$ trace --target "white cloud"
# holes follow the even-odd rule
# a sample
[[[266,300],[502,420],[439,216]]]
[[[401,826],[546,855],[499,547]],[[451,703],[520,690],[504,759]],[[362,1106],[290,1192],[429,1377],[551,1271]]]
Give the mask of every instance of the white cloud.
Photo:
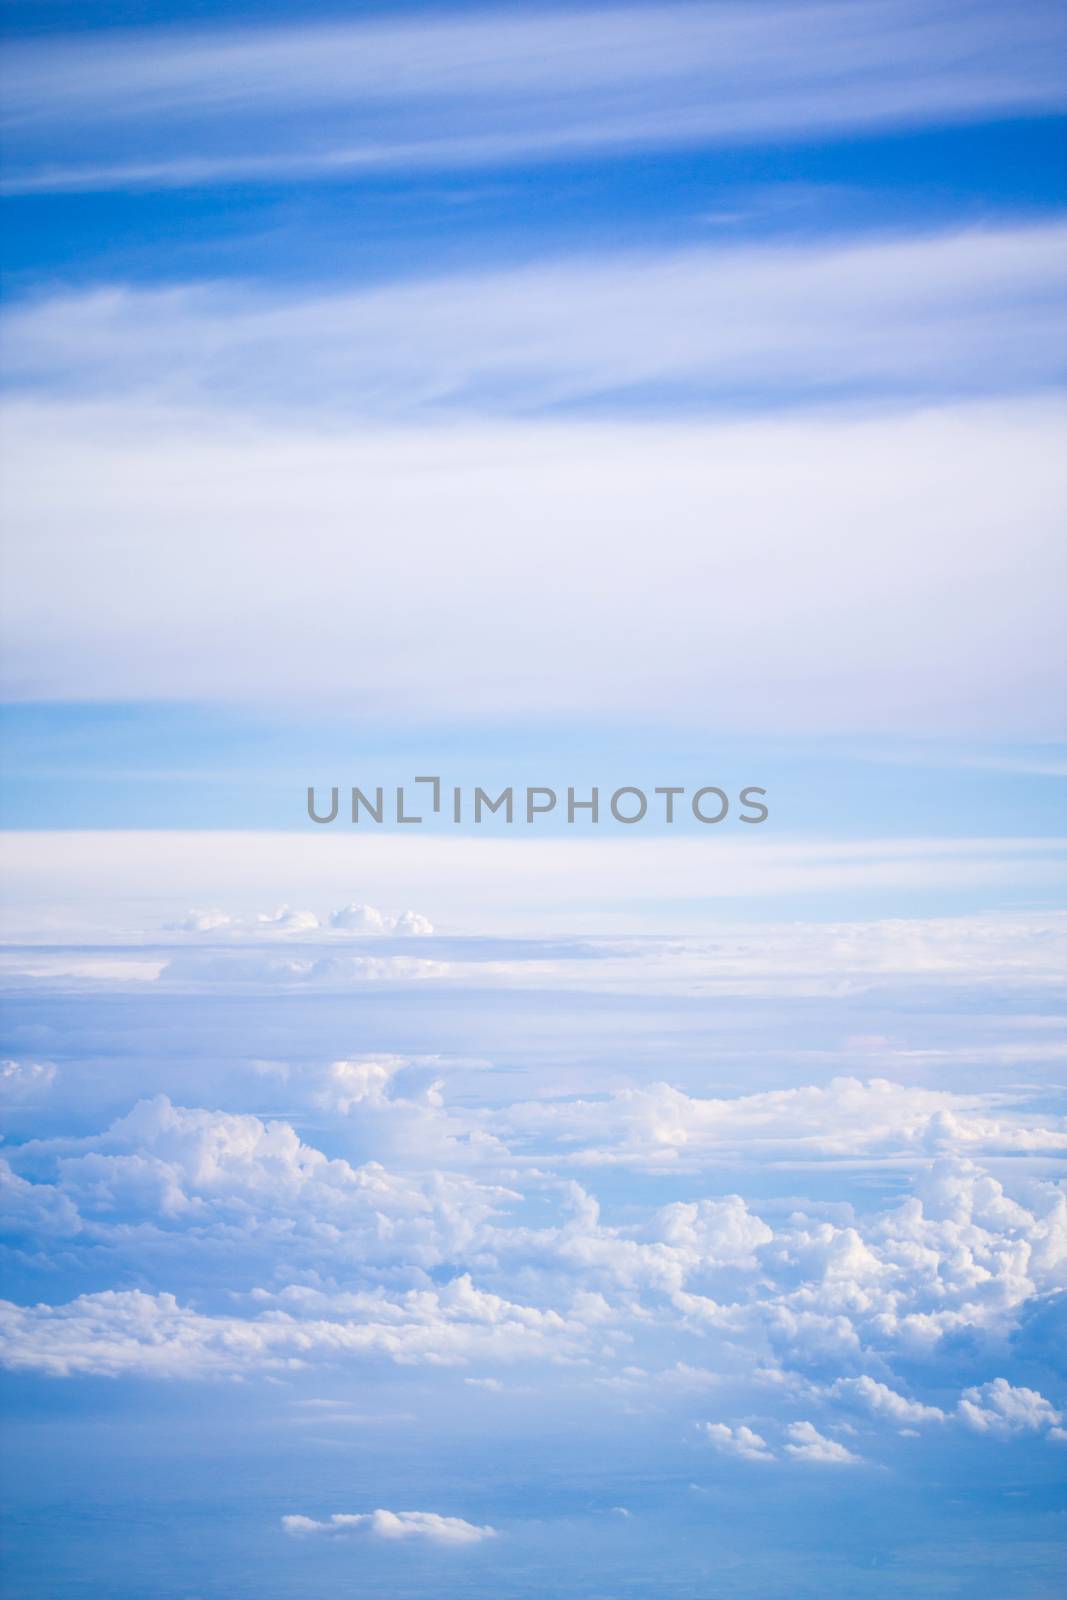
[[[939,1408],[908,1399],[887,1385],[866,1375],[856,1378],[844,1378],[836,1381],[831,1390],[832,1395],[854,1400],[877,1417],[885,1417],[902,1425],[945,1421],[946,1413]]]
[[[972,1338],[998,1349],[1014,1330],[1028,1301],[1067,1285],[1067,1196],[1058,1185],[1032,1181],[1026,1185],[1027,1205],[1011,1198],[1000,1182],[966,1161],[941,1160],[916,1178],[913,1195],[851,1227],[794,1216],[760,1252],[761,1292],[731,1298],[688,1286],[672,1294],[672,1303],[689,1326],[715,1337],[744,1341],[752,1363],[835,1379],[856,1374],[897,1356],[936,1364],[943,1342],[966,1330]],[[872,1411],[901,1416],[901,1400],[862,1383],[844,1386],[839,1397],[864,1401]]]
[[[960,1400],[958,1409],[960,1417],[970,1428],[981,1433],[991,1433],[1003,1436],[1052,1428],[1062,1421],[1062,1416],[1040,1393],[1029,1388],[1013,1386],[1003,1378],[998,1378],[966,1390]]]
[[[501,1364],[561,1372],[573,1367],[639,1405],[674,1406],[698,1390],[755,1389],[777,1406],[818,1405],[831,1422],[862,1409],[875,1425],[897,1430],[957,1420],[988,1436],[1056,1428],[1061,1414],[1038,1391],[995,1378],[964,1391],[955,1413],[903,1392],[891,1369],[901,1359],[943,1393],[954,1373],[953,1340],[965,1333],[974,1360],[999,1361],[1034,1305],[1067,1285],[1067,1197],[1057,1184],[1022,1177],[1016,1194],[968,1161],[938,1159],[916,1175],[909,1196],[849,1221],[778,1212],[773,1225],[735,1195],[627,1206],[625,1219],[606,1223],[594,1196],[554,1175],[547,1162],[511,1168],[512,1191],[472,1182],[459,1172],[392,1173],[376,1162],[357,1168],[302,1143],[287,1123],[180,1108],[161,1100],[143,1103],[98,1137],[32,1141],[10,1153],[35,1182],[4,1166],[3,1194],[25,1262],[62,1239],[64,1260],[151,1278],[181,1272],[200,1288],[194,1296],[126,1290],[86,1293],[64,1304],[2,1305],[0,1359],[15,1370],[196,1379],[294,1373],[311,1364],[467,1367],[472,1386],[498,1390]],[[370,1059],[337,1064],[348,1117],[384,1107],[400,1067]],[[799,1461],[849,1463],[853,1454],[807,1421],[790,1425],[784,1454]],[[763,1459],[776,1449],[747,1425],[711,1423],[702,1431],[724,1453]],[[458,1273],[445,1283],[431,1281],[428,1268],[445,1268]]]
[[[779,1456],[760,1434],[743,1425],[735,1427],[719,1423],[700,1423],[699,1427],[707,1439],[719,1453],[753,1461],[770,1461],[787,1458],[807,1463],[831,1465],[856,1465],[862,1460],[840,1443],[821,1434],[810,1421],[797,1421],[785,1425],[786,1440]]]
[[[717,1451],[723,1454],[736,1456],[746,1460],[770,1461],[774,1459],[774,1455],[760,1435],[744,1425],[733,1428],[726,1424],[705,1422],[699,1425],[705,1436]]]
[[[1062,730],[1059,637],[1063,407],[1052,399],[884,413],[723,421],[462,423],[403,427],[224,415],[196,394],[197,414],[130,403],[10,402],[6,419],[8,693],[23,698],[120,698],[135,678],[144,697],[251,698],[309,695],[358,716],[479,718],[616,713],[753,733],[890,732],[1054,736]],[[128,337],[112,316],[87,330],[53,306],[39,313],[61,348],[51,383],[73,364],[96,372],[104,349],[118,363]],[[199,339],[182,314],[172,317],[174,352],[164,347],[169,320],[145,302],[129,320],[130,362],[147,361],[145,326],[157,328],[158,360],[169,370]],[[374,888],[356,863],[349,877],[374,904],[405,904],[394,887]],[[373,562],[350,538],[353,525],[380,530]],[[954,604],[962,546],[970,573],[967,607]],[[344,343],[325,310],[321,345],[333,355]],[[219,903],[217,881],[196,892],[205,906]],[[205,536],[193,549],[180,533],[193,522]],[[1060,342],[1044,329],[1033,337],[1044,353]],[[234,587],[254,565],[255,592]],[[297,775],[294,803],[301,806],[308,773]],[[133,554],[146,581],[132,593]],[[656,543],[656,580],[649,583],[650,539]],[[663,335],[653,333],[650,360],[659,361]],[[335,843],[344,826],[316,829]],[[865,303],[864,323],[884,320]]]
[[[322,1098],[313,1088],[310,1101],[347,1112],[360,1105],[393,1113],[394,1132],[374,1143],[418,1148],[424,1159],[420,1174],[391,1172],[377,1160],[354,1166],[303,1142],[289,1122],[173,1105],[166,1095],[143,1101],[100,1134],[83,1139],[33,1140],[10,1153],[21,1169],[52,1180],[29,1183],[12,1175],[7,1202],[23,1218],[62,1216],[65,1230],[81,1232],[91,1246],[182,1256],[185,1230],[210,1246],[251,1263],[269,1260],[272,1269],[310,1263],[405,1263],[408,1270],[437,1266],[475,1248],[477,1236],[494,1210],[510,1198],[509,1190],[424,1163],[426,1153],[447,1159],[449,1138],[464,1130],[438,1114],[433,1098],[391,1101],[385,1091],[400,1062],[338,1062],[325,1074]]]
[[[597,1201],[577,1184],[565,1184],[563,1194],[572,1216],[558,1225],[539,1230],[516,1228],[494,1237],[497,1246],[537,1260],[542,1259],[579,1276],[585,1286],[607,1283],[616,1289],[678,1293],[691,1276],[712,1273],[719,1269],[755,1269],[757,1249],[773,1240],[773,1232],[749,1210],[739,1196],[670,1205],[656,1210],[645,1224],[629,1230],[602,1225]]]
[[[348,932],[381,932],[420,935],[433,934],[433,924],[422,914],[410,910],[396,914],[384,913],[371,906],[357,903],[352,903],[332,913],[329,921],[330,927]]]
[[[439,1289],[412,1291],[394,1297],[378,1291],[329,1295],[296,1285],[276,1295],[262,1290],[255,1301],[264,1308],[256,1317],[205,1314],[179,1303],[173,1295],[129,1290],[85,1294],[64,1305],[0,1303],[0,1362],[10,1369],[63,1377],[81,1374],[141,1376],[162,1379],[199,1379],[294,1371],[315,1362],[357,1362],[383,1357],[400,1365],[461,1366],[468,1362],[574,1361],[584,1352],[585,1329],[554,1311],[519,1304],[477,1289],[465,1274]]]
[[[217,909],[191,910],[174,923],[170,931],[179,933],[208,934],[240,942],[273,938],[288,939],[295,935],[314,934],[318,939],[328,940],[332,934],[429,935],[435,930],[428,918],[414,911],[387,912],[370,905],[353,902],[334,911],[322,918],[312,910],[295,910],[284,904],[272,913],[260,912],[250,917]]]
[[[1067,1193],[1021,1166],[1017,1153],[1042,1148],[1047,1127],[995,1096],[961,1096],[873,1079],[701,1099],[673,1089],[625,1091],[594,1101],[555,1100],[509,1107],[471,1102],[469,1077],[453,1106],[448,1063],[368,1053],[317,1066],[295,1063],[266,1086],[304,1111],[333,1146],[392,1151],[394,1166],[327,1155],[287,1121],[145,1099],[98,1134],[32,1140],[9,1147],[0,1180],[17,1269],[36,1272],[57,1246],[76,1281],[157,1284],[164,1293],[119,1289],[3,1308],[3,1361],[19,1370],[195,1379],[293,1373],[310,1364],[360,1367],[369,1362],[466,1368],[485,1389],[502,1363],[563,1372],[580,1363],[584,1383],[617,1388],[636,1407],[677,1407],[694,1391],[743,1386],[793,1413],[811,1404],[820,1435],[788,1434],[797,1460],[835,1459],[834,1418],[865,1413],[871,1427],[894,1430],[957,1421],[990,1436],[1058,1427],[1060,1413],[1038,1392],[996,1377],[965,1390],[954,1413],[942,1409],[959,1339],[992,1374],[1023,1338],[1033,1310],[1067,1287]],[[815,1205],[722,1192],[714,1167],[728,1162],[731,1189],[771,1162],[842,1161],[911,1166],[910,1190],[875,1206]],[[655,1173],[628,1186],[625,1205],[609,1182],[603,1208],[590,1188],[602,1154]],[[983,1144],[1015,1152],[1004,1179],[953,1153]],[[706,1437],[725,1452],[761,1451],[758,1438],[716,1422]],[[584,1187],[565,1177],[575,1150],[589,1169]],[[727,1402],[751,1414],[752,1396]]]
[[[810,1421],[798,1421],[788,1425],[786,1431],[790,1442],[785,1444],[784,1451],[795,1460],[807,1463],[833,1465],[856,1465],[861,1459],[841,1444],[820,1434]]]
[[[318,917],[311,911],[293,911],[287,906],[281,906],[273,913],[260,913],[257,919],[258,925],[268,931],[275,931],[286,934],[316,930],[319,926]]]
[[[50,1185],[30,1183],[15,1172],[7,1159],[0,1157],[0,1216],[5,1234],[20,1243],[28,1241],[38,1248],[46,1249],[56,1238],[72,1238],[82,1232],[83,1222],[71,1197]]]
[[[838,0],[761,5],[748,2],[727,9],[672,4],[487,12],[269,27],[167,30],[165,41],[148,30],[11,46],[7,78],[9,136],[18,160],[7,181],[15,191],[346,175],[362,169],[453,166],[707,141],[727,142],[1038,111],[1063,104],[1062,82],[1054,67],[1062,37],[1055,8],[1032,4],[1009,19],[989,0],[939,8],[934,12],[912,0],[880,0],[859,10]],[[142,153],[161,117],[182,130],[181,155],[161,158]],[[42,121],[52,137],[41,145]]]
[[[592,1167],[615,1164],[683,1169],[737,1156],[792,1162],[838,1158],[851,1164],[867,1160],[926,1160],[939,1153],[1001,1152],[1062,1154],[1067,1148],[1067,1119],[1015,1110],[1004,1096],[965,1095],[873,1078],[837,1077],[826,1084],[771,1090],[728,1098],[698,1098],[663,1082],[620,1091],[606,1099],[533,1102],[509,1107],[500,1119],[513,1149],[539,1150],[558,1143],[556,1159]]]
[[[388,1104],[392,1098],[391,1091],[398,1074],[409,1064],[406,1057],[362,1057],[335,1061],[325,1068],[319,1086],[312,1091],[312,1103],[346,1115],[356,1107],[371,1105],[377,1107]]]
[[[282,1525],[287,1534],[296,1537],[319,1535],[346,1535],[362,1530],[384,1540],[419,1538],[446,1545],[474,1544],[497,1536],[497,1530],[487,1525],[477,1525],[460,1518],[422,1511],[394,1511],[379,1509],[369,1513],[335,1513],[326,1521],[320,1521],[296,1514],[283,1516]]]
[[[289,503],[288,493],[270,516],[270,488],[287,486],[296,448],[307,457],[307,511],[325,512],[342,462],[348,462],[349,526],[375,506],[377,528],[424,484],[450,525],[461,470],[475,473],[462,502],[482,534],[500,478],[483,452],[503,447],[546,511],[566,514],[565,486],[577,486],[578,464],[560,454],[558,430],[461,427],[408,435],[403,485],[388,482],[398,417],[532,416],[562,404],[593,401],[625,412],[640,395],[647,413],[672,402],[687,419],[735,406],[738,387],[766,406],[834,399],[844,387],[860,388],[864,398],[1039,391],[1058,376],[1051,351],[1067,320],[1062,289],[1067,227],[1060,219],[1043,225],[897,237],[688,248],[682,251],[553,259],[478,273],[301,294],[219,284],[95,288],[12,305],[4,315],[7,381],[55,400],[139,396],[141,448],[167,444],[167,406],[196,404],[205,418],[179,441],[206,465],[225,451],[239,462],[256,443],[248,418],[275,419],[262,433],[263,484],[216,487],[219,514],[253,501],[267,514],[262,535]],[[753,497],[728,449],[747,451],[761,434],[737,423],[699,471],[678,435],[673,451],[656,426],[618,427],[615,443],[646,441],[645,462],[615,459],[613,475],[597,471],[606,435],[601,425],[578,427],[586,473],[617,487],[596,525],[613,525],[616,560],[635,521],[626,491],[641,487],[644,524],[652,513],[648,477],[658,466],[658,533],[683,514],[688,490],[701,496],[686,520],[712,529],[727,510],[765,544],[775,536],[766,522],[755,527],[737,489]],[[785,470],[823,510],[835,506],[834,490],[791,458],[789,435],[764,429],[763,443],[779,446],[775,477]],[[949,480],[921,455],[954,431],[929,419],[909,464],[943,494]],[[561,542],[529,512],[517,513],[526,491],[510,501],[512,528]],[[293,405],[328,416],[334,440],[298,429]],[[784,484],[779,503],[794,541],[809,519]],[[31,432],[35,411],[13,409],[8,423],[17,441]],[[922,499],[901,483],[880,510],[885,515]],[[192,485],[158,508],[169,521],[192,492],[203,502],[204,485]],[[74,483],[38,489],[44,504],[76,494]],[[15,487],[32,484],[31,469],[11,450]],[[861,449],[872,433],[861,422],[840,432]],[[82,424],[97,434],[108,413],[82,411]],[[540,459],[556,481],[536,483],[533,467]],[[858,488],[838,452],[837,478]],[[989,475],[985,463],[970,461],[971,480]],[[902,544],[914,545],[898,516],[895,529]],[[346,416],[363,425],[336,438]],[[686,481],[669,488],[669,469],[682,470]],[[70,464],[86,471],[84,443]],[[378,421],[373,440],[360,435],[370,419]],[[704,448],[720,441],[702,427]],[[594,531],[584,506],[585,542]],[[1045,479],[1062,481],[1045,461]]]

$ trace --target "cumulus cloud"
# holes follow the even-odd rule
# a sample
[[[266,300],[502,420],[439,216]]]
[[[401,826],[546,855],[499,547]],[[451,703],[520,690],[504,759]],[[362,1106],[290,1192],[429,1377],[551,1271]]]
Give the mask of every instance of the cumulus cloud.
[[[826,1465],[857,1465],[862,1459],[839,1443],[821,1434],[810,1421],[796,1421],[786,1425],[784,1432],[786,1441],[777,1453],[762,1436],[744,1425],[733,1427],[720,1423],[699,1423],[702,1433],[719,1453],[753,1461],[771,1461],[779,1459]]]
[[[726,1424],[706,1422],[699,1425],[704,1435],[716,1450],[723,1454],[736,1456],[746,1460],[768,1461],[774,1459],[773,1453],[760,1435],[744,1425],[733,1428]]]
[[[753,1355],[762,1350],[771,1367],[786,1366],[809,1374],[862,1377],[865,1367],[895,1355],[932,1361],[942,1343],[965,1330],[995,1347],[1017,1327],[1030,1299],[1061,1287],[1067,1274],[1067,1198],[1057,1184],[1031,1183],[1026,1206],[1008,1195],[999,1181],[967,1161],[938,1161],[915,1181],[915,1192],[898,1204],[851,1226],[794,1216],[760,1252],[760,1292],[739,1298],[716,1297],[688,1286],[672,1294],[673,1303],[689,1325],[734,1338],[745,1338]],[[901,1409],[891,1397],[863,1383],[840,1394],[884,1413]]]
[[[442,1169],[513,1166],[509,1148],[494,1130],[498,1119],[490,1109],[450,1104],[445,1091],[446,1074],[451,1064],[437,1057],[415,1058],[382,1055],[341,1059],[303,1072],[294,1087],[306,1096],[310,1105],[346,1118],[351,1141],[387,1160]]]
[[[327,936],[331,933],[389,935],[393,934],[428,935],[433,933],[433,925],[428,918],[415,911],[387,912],[367,904],[352,902],[322,917],[314,911],[293,909],[285,904],[273,911],[246,916],[215,909],[189,911],[173,925],[173,931],[181,933],[208,934],[244,941],[281,936],[312,934]]]
[[[186,1236],[196,1235],[204,1251],[221,1251],[250,1267],[269,1258],[273,1268],[315,1259],[364,1264],[406,1262],[409,1267],[431,1267],[475,1249],[478,1232],[495,1209],[508,1201],[510,1191],[445,1169],[399,1174],[372,1160],[356,1166],[303,1142],[289,1122],[178,1106],[162,1095],[141,1102],[98,1136],[30,1141],[11,1154],[36,1182],[11,1174],[6,1195],[11,1212],[29,1219],[62,1218],[65,1231],[84,1233],[87,1244],[125,1254],[137,1250],[173,1258],[182,1255]],[[363,1099],[392,1108],[380,1095],[397,1063],[346,1062],[329,1069],[320,1103],[348,1111]],[[428,1120],[439,1151],[447,1146],[449,1123],[435,1121],[434,1107],[410,1099],[394,1107],[411,1143]]]
[[[1013,1386],[1005,1378],[999,1377],[982,1385],[970,1388],[963,1393],[958,1406],[959,1416],[968,1427],[980,1433],[991,1433],[1004,1436],[1053,1428],[1062,1421],[1061,1414],[1038,1392],[1029,1388]]]
[[[75,1203],[69,1196],[53,1186],[28,1182],[14,1171],[9,1160],[0,1157],[0,1215],[4,1233],[8,1238],[31,1248],[45,1249],[58,1238],[72,1238],[83,1230],[83,1223]]]
[[[386,1105],[393,1099],[393,1087],[398,1076],[408,1064],[406,1058],[394,1056],[362,1057],[334,1061],[325,1068],[310,1096],[314,1104],[345,1114],[357,1107]],[[441,1104],[441,1096],[431,1089],[434,1104]]]
[[[555,1141],[531,1163],[492,1130],[509,1131],[510,1111],[449,1106],[441,1082],[401,1057],[344,1059],[288,1080],[312,1110],[330,1113],[350,1141],[393,1153],[395,1167],[328,1156],[283,1120],[176,1106],[165,1096],[143,1101],[96,1136],[32,1140],[9,1150],[4,1195],[12,1225],[27,1242],[67,1234],[74,1252],[129,1263],[184,1263],[194,1237],[202,1265],[252,1287],[268,1265],[274,1274],[342,1265],[363,1275],[429,1272],[453,1262],[470,1267],[508,1297],[527,1274],[542,1287],[542,1311],[584,1328],[632,1325],[639,1306],[715,1340],[742,1340],[757,1361],[837,1378],[836,1399],[898,1423],[935,1421],[941,1413],[870,1375],[891,1352],[925,1359],[964,1328],[993,1341],[1008,1336],[1035,1298],[1067,1286],[1067,1197],[1058,1185],[1027,1179],[1017,1196],[973,1161],[938,1155],[924,1135],[931,1107],[923,1104],[915,1137],[911,1092],[845,1083],[833,1093],[799,1091],[699,1104],[695,1150],[705,1160],[719,1148],[762,1157],[767,1149],[838,1152],[852,1136],[890,1149],[876,1115],[902,1114],[918,1171],[905,1198],[869,1215],[763,1217],[738,1194],[710,1195],[632,1210],[625,1220],[606,1220],[590,1188],[557,1175],[572,1141],[590,1134],[592,1105],[552,1106]],[[613,1140],[613,1104],[598,1105],[604,1138]],[[665,1127],[671,1141],[680,1137],[676,1119]]]
[[[282,906],[273,913],[260,913],[255,920],[256,926],[265,930],[286,933],[297,933],[314,930],[319,927],[319,920],[315,913],[308,911],[295,911],[286,906]]]
[[[263,1308],[256,1316],[208,1315],[179,1303],[173,1295],[111,1290],[81,1296],[66,1304],[22,1306],[0,1301],[0,1362],[11,1369],[64,1377],[81,1374],[187,1379],[236,1376],[249,1372],[294,1371],[316,1362],[358,1361],[382,1357],[402,1365],[460,1366],[467,1362],[570,1361],[583,1354],[585,1329],[556,1312],[519,1304],[477,1289],[465,1274],[442,1287],[389,1296],[383,1291],[328,1294],[301,1286],[255,1297]]]
[[[144,1100],[96,1134],[32,1139],[6,1149],[0,1183],[13,1263],[32,1272],[56,1246],[87,1292],[2,1305],[1,1359],[10,1367],[60,1376],[90,1373],[192,1380],[292,1374],[312,1365],[361,1369],[372,1363],[467,1368],[473,1385],[490,1390],[502,1365],[560,1374],[576,1369],[636,1405],[677,1407],[696,1391],[743,1386],[788,1415],[814,1408],[778,1442],[765,1424],[710,1422],[702,1432],[720,1454],[847,1464],[853,1455],[834,1438],[835,1420],[862,1413],[867,1430],[943,1427],[951,1418],[980,1436],[1051,1435],[1062,1419],[1053,1400],[997,1375],[1009,1350],[1020,1365],[1067,1285],[1067,1198],[1061,1185],[1010,1166],[1008,1179],[942,1149],[947,1102],[957,1122],[1005,1117],[1004,1107],[875,1080],[700,1101],[673,1091],[514,1107],[450,1103],[440,1062],[370,1054],[292,1068],[276,1082],[331,1139],[393,1152],[393,1163],[327,1154],[286,1119],[176,1105],[165,1095]],[[717,1190],[715,1158],[731,1151],[738,1180],[751,1156],[837,1157],[854,1139],[861,1153],[905,1151],[912,1174],[905,1192],[868,1207],[767,1202]],[[573,1147],[592,1152],[602,1149],[692,1148],[675,1199],[663,1196],[672,1169],[648,1162],[654,1178],[635,1183],[624,1206],[595,1194],[596,1162],[581,1185],[566,1174]],[[943,1396],[960,1388],[952,1351],[965,1339],[975,1380],[949,1411]],[[99,1289],[100,1276],[141,1288]]]
[[[653,1212],[644,1223],[626,1229],[602,1223],[599,1204],[582,1186],[573,1183],[558,1185],[562,1206],[571,1214],[543,1229],[519,1227],[494,1235],[497,1247],[513,1251],[518,1258],[544,1262],[575,1275],[586,1286],[601,1284],[620,1290],[679,1292],[690,1278],[699,1279],[719,1269],[755,1269],[757,1250],[773,1238],[772,1230],[737,1196],[668,1205]]]
[[[539,1102],[510,1108],[506,1118],[520,1146],[554,1135],[580,1147],[569,1159],[585,1165],[620,1164],[675,1167],[698,1166],[710,1158],[726,1159],[739,1152],[771,1160],[927,1158],[940,1152],[1062,1152],[1067,1150],[1067,1118],[1016,1112],[999,1097],[969,1096],[874,1078],[838,1077],[826,1084],[767,1091],[729,1098],[696,1098],[664,1082],[618,1092],[606,1101]]]
[[[429,919],[419,913],[410,910],[395,914],[384,913],[373,907],[357,903],[352,903],[332,913],[329,924],[332,928],[348,931],[384,932],[417,935],[428,935],[434,932],[433,926]]]
[[[843,1378],[836,1381],[830,1391],[835,1396],[853,1400],[872,1414],[905,1425],[945,1421],[946,1415],[942,1409],[909,1399],[885,1384],[867,1375],[856,1378]]]
[[[497,1536],[497,1530],[488,1525],[477,1525],[460,1518],[422,1511],[394,1511],[378,1509],[369,1513],[335,1513],[326,1521],[316,1520],[303,1515],[293,1514],[283,1516],[282,1525],[286,1533],[294,1537],[322,1536],[342,1536],[362,1531],[384,1540],[425,1539],[439,1544],[453,1546],[474,1544]]]
[[[858,1465],[861,1459],[843,1445],[820,1434],[810,1421],[798,1421],[788,1425],[786,1433],[790,1442],[784,1445],[784,1452],[793,1459],[802,1462],[823,1465]]]

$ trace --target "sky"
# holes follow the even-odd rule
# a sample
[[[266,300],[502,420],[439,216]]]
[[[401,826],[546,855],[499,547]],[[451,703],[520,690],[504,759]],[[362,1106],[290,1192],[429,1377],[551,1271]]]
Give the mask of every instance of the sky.
[[[1062,644],[1067,220],[1063,8],[1040,0],[730,0],[490,6],[3,0],[0,367],[2,700],[0,1130],[3,1587],[21,1599],[522,1600],[1050,1599],[1061,1592],[1067,1451],[1064,997],[1067,738]],[[474,819],[475,789],[513,792],[515,811]],[[351,820],[351,788],[385,796],[383,821]]]

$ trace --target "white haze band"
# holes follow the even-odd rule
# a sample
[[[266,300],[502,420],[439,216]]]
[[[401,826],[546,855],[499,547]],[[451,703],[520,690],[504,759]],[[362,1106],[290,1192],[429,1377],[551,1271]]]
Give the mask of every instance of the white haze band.
[[[508,787],[495,796],[477,785],[471,790],[453,785],[449,805],[444,800],[440,776],[415,777],[414,784],[430,785],[432,812],[457,825],[464,822],[482,823],[486,813],[513,825],[517,814],[529,824],[558,810],[562,821],[565,809],[555,789],[546,786]],[[653,817],[673,826],[680,810],[702,824],[715,825],[731,815],[731,800],[725,790],[716,786],[702,786],[688,797],[684,786],[654,786],[650,794],[663,797],[661,804],[652,803]],[[367,792],[353,785],[349,792],[349,815],[352,823],[420,825],[425,817],[408,810],[409,802],[402,785],[390,791],[396,801],[387,805],[384,785]],[[649,793],[633,785],[616,788],[607,800],[605,817],[625,826],[640,823],[650,815]],[[586,796],[579,797],[574,787],[566,788],[565,823],[587,822],[598,825],[602,818],[600,790],[594,786]],[[735,820],[755,826],[767,820],[769,813],[761,799],[768,791],[759,786],[748,786],[740,790]],[[331,787],[328,811],[320,810],[314,786],[307,786],[307,813],[311,821],[325,826],[340,819],[341,790],[338,786]]]

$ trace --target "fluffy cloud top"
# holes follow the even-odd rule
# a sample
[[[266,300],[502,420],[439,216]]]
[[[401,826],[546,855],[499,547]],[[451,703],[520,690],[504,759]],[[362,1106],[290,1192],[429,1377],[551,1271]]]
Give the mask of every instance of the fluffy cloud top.
[[[432,1267],[472,1249],[479,1229],[510,1191],[446,1169],[406,1176],[372,1161],[355,1166],[302,1141],[289,1122],[176,1106],[163,1095],[141,1102],[95,1138],[30,1141],[11,1155],[42,1181],[28,1182],[8,1167],[6,1202],[9,1225],[17,1234],[33,1233],[44,1215],[63,1220],[63,1232],[81,1235],[87,1250],[147,1248],[175,1258],[194,1235],[205,1251],[218,1251],[259,1264],[321,1260],[366,1264],[405,1261],[412,1267]],[[429,1117],[439,1146],[447,1145],[449,1119],[437,1115],[432,1100],[389,1100],[382,1092],[397,1063],[334,1063],[321,1091],[312,1089],[312,1102],[347,1110],[365,1101],[394,1114],[401,1125],[417,1128]]]
[[[1061,1415],[1040,1393],[1029,1388],[1013,1386],[1003,1378],[997,1378],[980,1386],[969,1388],[959,1401],[959,1414],[966,1424],[977,1432],[1007,1435],[1053,1428],[1062,1421]]]
[[[377,1161],[356,1166],[302,1141],[290,1123],[178,1106],[159,1096],[143,1102],[96,1137],[31,1141],[11,1150],[3,1190],[13,1236],[30,1255],[62,1237],[66,1258],[87,1272],[186,1271],[195,1255],[201,1295],[214,1296],[216,1307],[140,1290],[93,1290],[63,1304],[3,1305],[2,1359],[12,1367],[56,1373],[138,1373],[190,1378],[285,1370],[320,1362],[452,1365],[591,1363],[614,1382],[626,1346],[647,1343],[681,1375],[694,1338],[706,1342],[705,1366],[787,1378],[795,1394],[899,1428],[945,1422],[942,1406],[904,1394],[891,1368],[900,1359],[937,1373],[941,1349],[961,1333],[998,1360],[1030,1305],[1067,1287],[1067,1197],[1058,1185],[1026,1177],[1016,1194],[970,1161],[926,1156],[908,1195],[866,1215],[765,1217],[735,1193],[630,1208],[625,1218],[608,1219],[589,1191],[538,1166],[517,1165],[504,1144],[485,1143],[481,1178],[446,1169],[392,1171]],[[999,1377],[965,1392],[956,1415],[975,1432],[1047,1431],[1060,1420],[1052,1403]],[[347,1120],[392,1115],[396,1058],[335,1062],[311,1093]],[[706,1436],[721,1451],[760,1453],[759,1438],[716,1423]],[[788,1436],[797,1460],[846,1459],[805,1432]],[[402,1114],[449,1120],[436,1088],[424,1103],[399,1101]],[[459,1121],[451,1145],[437,1133],[434,1150],[468,1160]]]
[[[352,902],[321,918],[317,913],[307,910],[295,910],[283,905],[272,913],[262,913],[249,917],[218,910],[191,910],[173,926],[176,932],[223,936],[228,939],[253,941],[278,936],[286,937],[312,933],[324,936],[332,931],[343,933],[430,935],[434,930],[430,920],[416,911],[385,912],[371,905]]]

